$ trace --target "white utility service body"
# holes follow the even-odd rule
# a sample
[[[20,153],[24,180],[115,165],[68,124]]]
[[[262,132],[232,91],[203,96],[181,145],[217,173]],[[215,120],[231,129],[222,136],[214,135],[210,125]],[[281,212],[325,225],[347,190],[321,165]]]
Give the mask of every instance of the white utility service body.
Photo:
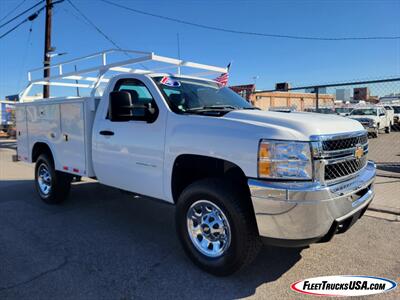
[[[95,113],[91,108],[95,99],[89,97],[87,98],[65,99],[37,100],[33,102],[19,103],[16,115],[17,123],[18,147],[18,160],[31,162],[32,158],[31,155],[34,144],[38,142],[46,143],[54,154],[55,169],[80,176],[91,177],[96,176],[93,170],[92,157],[92,130]]]
[[[180,67],[188,66],[222,74],[226,69],[155,56],[151,52],[141,60],[130,60],[108,66],[104,60],[97,79],[90,78],[94,91],[101,81],[108,83],[101,97],[95,95],[85,98],[55,98],[22,103],[17,106],[18,157],[25,162],[35,162],[40,156],[39,149],[49,148],[45,154],[53,158],[55,171],[76,176],[95,177],[100,183],[176,204],[178,210],[177,227],[189,227],[180,233],[185,249],[197,265],[215,274],[227,274],[236,270],[238,266],[214,265],[216,260],[223,258],[226,253],[247,244],[233,234],[243,225],[236,224],[228,202],[237,200],[247,207],[241,215],[247,215],[246,222],[254,223],[256,235],[273,244],[297,246],[330,239],[334,234],[344,232],[360,218],[374,197],[373,183],[375,175],[375,165],[367,160],[368,146],[367,133],[359,122],[338,116],[304,113],[267,112],[256,109],[226,88],[219,89],[215,82],[206,78],[176,74],[153,72],[122,67],[131,63],[144,62],[153,58]],[[244,107],[223,106],[182,108],[183,102],[190,98],[188,89],[193,86],[199,94],[216,90],[216,95],[223,94],[236,99]],[[114,119],[114,104],[129,98],[134,103],[151,98],[145,110],[153,112],[149,120],[134,119],[124,120],[126,115],[120,111],[120,119]],[[241,188],[231,195],[229,189],[225,189],[228,200],[217,200],[225,195],[219,189],[217,182],[223,187],[228,186],[227,180],[231,180]],[[179,219],[180,211],[199,188],[196,184],[203,187],[199,200],[186,208],[183,219]],[[38,166],[37,180],[43,185],[49,176],[42,164]],[[112,67],[126,72],[105,80],[102,75]],[[199,221],[202,227],[192,220],[206,207],[207,217]],[[77,75],[61,74],[57,78],[76,80]],[[135,112],[135,106],[120,105],[115,107]],[[216,186],[215,192],[207,191],[208,187]],[[185,220],[190,213],[194,213],[191,219]],[[182,90],[182,96],[172,96]],[[129,85],[137,89],[132,93]],[[203,199],[208,192],[210,199]],[[176,106],[170,104],[178,99]],[[227,209],[218,209],[221,204]],[[189,232],[190,239],[184,236]]]

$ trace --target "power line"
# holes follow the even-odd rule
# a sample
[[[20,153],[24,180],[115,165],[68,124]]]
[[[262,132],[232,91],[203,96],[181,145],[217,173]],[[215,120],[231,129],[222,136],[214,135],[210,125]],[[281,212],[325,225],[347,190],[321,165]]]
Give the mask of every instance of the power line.
[[[6,32],[4,34],[0,35],[0,39],[1,39],[9,34],[28,21],[34,21],[39,15],[46,7],[46,5],[44,5],[19,23],[12,28]],[[60,0],[53,2],[52,5],[58,4],[64,1],[65,0]],[[36,6],[42,2],[44,1],[42,1],[35,5]],[[14,18],[14,19],[21,15],[22,13],[21,14]],[[0,28],[5,25],[4,23]],[[29,9],[24,12],[31,10]]]
[[[0,36],[0,40],[1,39],[9,34],[15,30],[23,24],[28,21],[32,21],[37,18],[37,17],[40,13],[45,7],[46,6],[44,6],[33,14],[28,17],[9,30],[5,33]]]
[[[38,6],[45,1],[43,0],[40,1],[31,7],[25,10],[16,16],[9,20],[3,24],[0,25],[0,29],[1,28],[15,20],[26,13],[27,12]]]
[[[21,6],[26,2],[26,0],[22,0],[19,4],[10,11],[5,16],[0,19],[0,22],[7,18],[9,16],[13,13]]]
[[[108,0],[99,0],[113,6],[121,8],[135,13],[153,17],[173,22],[187,25],[210,30],[228,33],[246,35],[265,37],[280,38],[292,39],[299,40],[305,40],[328,41],[339,41],[362,40],[391,40],[400,39],[400,36],[382,36],[360,37],[318,37],[306,36],[288,35],[267,33],[253,32],[247,31],[243,31],[208,25],[196,23],[161,15],[156,14],[136,9],[112,2]]]
[[[26,60],[28,52],[29,49],[32,44],[31,42],[32,30],[33,26],[33,22],[31,22],[28,34],[28,39],[27,37],[26,45],[24,49],[24,52],[22,60],[21,69],[20,73],[24,73],[25,66],[26,64]],[[19,78],[17,86],[19,88],[20,86],[21,80],[23,76],[21,75]]]
[[[73,4],[71,0],[66,0],[75,10],[86,22],[90,25],[107,40],[112,44],[118,49],[122,51],[127,57],[131,58],[131,56],[125,51],[113,40],[106,34],[95,24],[75,5]],[[141,64],[140,64],[143,68],[148,69],[145,65]]]
[[[122,50],[122,48],[118,45],[106,34],[97,26],[87,17],[86,16],[81,10],[72,3],[72,1],[68,0],[67,1],[77,12],[81,17],[85,20],[99,33],[107,40],[120,50]]]

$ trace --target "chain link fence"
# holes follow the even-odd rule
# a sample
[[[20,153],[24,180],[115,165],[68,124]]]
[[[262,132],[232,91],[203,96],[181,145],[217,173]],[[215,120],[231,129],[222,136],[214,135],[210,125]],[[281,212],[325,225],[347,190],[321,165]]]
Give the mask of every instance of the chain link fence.
[[[369,158],[377,162],[378,175],[385,177],[400,178],[400,77],[375,80],[346,82],[303,86],[291,86],[287,83],[277,84],[275,90],[255,91],[249,100],[255,105],[264,110],[282,111],[284,112],[299,111],[314,112],[326,114],[333,114],[356,119],[370,132],[370,145]],[[388,122],[385,124],[378,124],[378,122]]]
[[[292,86],[288,83],[278,83],[275,90],[266,90],[253,92],[250,98],[253,104],[263,109],[289,108],[301,111],[317,111],[323,113],[330,113],[326,108],[347,107],[354,107],[358,105],[396,105],[400,106],[400,77],[396,78],[392,78],[375,80],[346,82],[303,86]]]

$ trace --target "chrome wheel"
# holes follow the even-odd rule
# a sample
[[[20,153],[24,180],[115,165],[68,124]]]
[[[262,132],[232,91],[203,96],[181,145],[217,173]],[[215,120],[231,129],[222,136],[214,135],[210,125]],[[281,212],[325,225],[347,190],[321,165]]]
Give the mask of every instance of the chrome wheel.
[[[37,179],[39,188],[41,193],[46,196],[50,193],[51,189],[51,182],[52,180],[51,175],[46,164],[41,164],[38,169],[38,174]]]
[[[229,223],[227,218],[220,208],[212,202],[205,200],[199,200],[191,205],[187,213],[187,225],[188,233],[193,244],[201,253],[208,257],[219,257],[223,255],[229,247],[231,240],[231,232]]]

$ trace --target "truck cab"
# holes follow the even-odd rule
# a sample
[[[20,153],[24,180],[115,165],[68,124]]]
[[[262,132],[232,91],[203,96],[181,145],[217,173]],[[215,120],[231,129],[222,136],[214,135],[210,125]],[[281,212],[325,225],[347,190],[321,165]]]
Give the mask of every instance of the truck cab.
[[[39,197],[48,204],[58,204],[66,199],[74,176],[95,177],[100,183],[144,196],[141,202],[153,197],[176,206],[175,218],[177,234],[185,251],[195,264],[204,270],[216,275],[228,275],[249,264],[256,256],[262,243],[284,246],[304,246],[316,242],[327,242],[336,234],[345,232],[362,216],[374,197],[375,164],[367,160],[368,148],[367,132],[359,122],[338,116],[297,112],[266,112],[254,107],[227,87],[210,78],[182,74],[180,68],[185,66],[220,73],[228,72],[223,68],[157,56],[152,53],[138,53],[140,57],[108,65],[104,58],[91,97],[65,97],[22,103],[17,106],[18,156],[24,161],[35,164],[35,184]],[[176,74],[125,67],[130,64],[144,63],[150,60],[171,64],[179,69]],[[103,77],[105,70],[115,69],[126,71],[110,78]],[[55,78],[70,79],[82,74],[62,74]],[[106,86],[101,96],[95,94],[102,81]],[[157,218],[157,212],[148,217]]]

